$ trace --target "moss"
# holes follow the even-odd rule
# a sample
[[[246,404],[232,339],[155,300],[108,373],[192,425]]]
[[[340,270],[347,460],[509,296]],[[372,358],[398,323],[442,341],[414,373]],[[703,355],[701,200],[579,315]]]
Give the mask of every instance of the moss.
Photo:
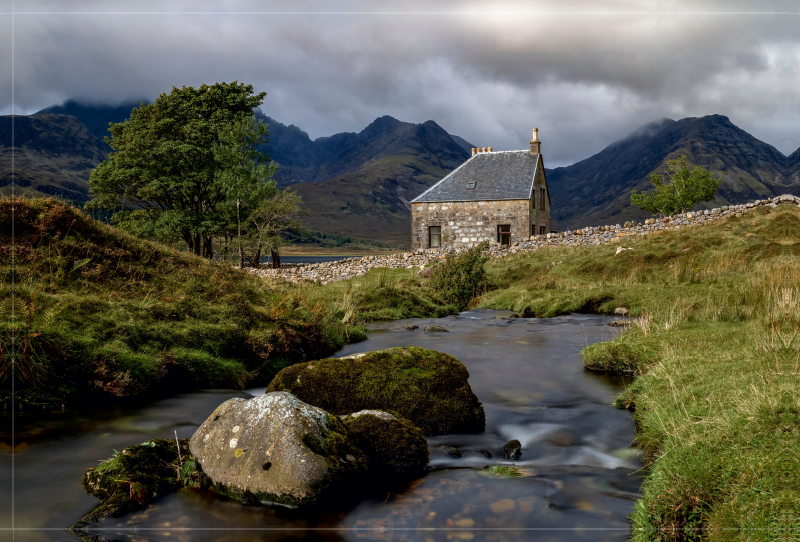
[[[427,435],[461,432],[482,432],[485,427],[485,416],[482,406],[468,384],[469,373],[460,361],[446,354],[418,347],[405,347],[370,352],[358,358],[336,359],[332,358],[299,364],[283,369],[269,385],[268,391],[288,391],[303,401],[337,415],[343,415],[370,409],[396,412],[416,425]]]
[[[361,414],[357,416],[346,416],[343,421],[349,431],[351,437],[359,448],[364,451],[369,461],[369,470],[371,474],[417,475],[424,471],[428,461],[428,448],[426,439],[420,429],[404,418],[397,416],[393,419],[384,419],[372,414]]]
[[[90,469],[85,473],[82,483],[83,488],[90,494],[101,500],[100,504],[88,514],[70,526],[70,530],[80,528],[90,523],[99,522],[109,517],[117,517],[140,508],[158,496],[173,492],[182,487],[193,486],[210,486],[210,480],[203,474],[199,465],[189,451],[189,439],[180,440],[180,459],[176,441],[169,439],[153,439],[153,440],[126,448],[95,468]]]

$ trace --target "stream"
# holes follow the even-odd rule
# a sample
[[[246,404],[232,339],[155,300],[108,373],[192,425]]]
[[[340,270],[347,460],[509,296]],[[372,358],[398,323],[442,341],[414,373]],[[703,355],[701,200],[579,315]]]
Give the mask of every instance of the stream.
[[[584,370],[579,351],[588,344],[612,338],[608,317],[578,314],[550,319],[508,319],[512,312],[477,309],[441,319],[412,319],[371,325],[368,340],[343,348],[336,357],[396,346],[415,345],[448,353],[462,361],[470,372],[470,386],[486,408],[486,433],[475,435],[453,434],[429,438],[430,468],[423,477],[357,495],[335,495],[316,508],[294,510],[279,506],[246,506],[204,490],[186,489],[161,498],[137,513],[112,519],[88,531],[109,540],[252,541],[332,541],[379,540],[424,542],[452,540],[522,541],[627,540],[630,535],[629,517],[641,483],[641,457],[629,446],[636,433],[630,413],[609,406],[626,383],[622,377],[601,376]],[[99,501],[85,493],[80,484],[83,471],[127,446],[155,438],[188,438],[218,405],[231,397],[249,397],[265,392],[263,388],[243,391],[207,390],[182,394],[141,406],[52,414],[46,417],[16,418],[12,492],[11,419],[4,417],[0,445],[0,529],[0,539],[12,541],[10,510],[14,509],[13,541],[78,540],[63,528],[90,511]],[[511,478],[488,477],[486,468],[499,463],[521,466],[523,476]],[[502,446],[512,438],[522,442],[522,458],[515,461],[502,459]],[[450,332],[424,332],[428,325],[442,325]],[[420,326],[408,332],[407,324]]]

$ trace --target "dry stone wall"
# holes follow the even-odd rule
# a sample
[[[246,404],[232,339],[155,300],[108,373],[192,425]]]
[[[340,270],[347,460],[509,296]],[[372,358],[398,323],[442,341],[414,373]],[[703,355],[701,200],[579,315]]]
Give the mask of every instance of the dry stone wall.
[[[591,246],[625,241],[629,237],[641,236],[655,232],[705,224],[724,218],[738,216],[764,206],[774,207],[780,204],[786,204],[800,206],[800,198],[792,195],[783,195],[771,199],[695,212],[691,212],[658,219],[652,218],[638,224],[630,223],[582,228],[574,231],[532,236],[528,240],[513,243],[509,246],[500,246],[495,240],[484,253],[490,257],[504,257],[508,255],[529,252],[542,247]],[[323,284],[365,275],[372,268],[406,268],[427,267],[445,259],[448,254],[459,255],[468,249],[459,247],[446,249],[419,249],[415,251],[389,255],[356,257],[330,262],[311,264],[288,264],[278,269],[249,269],[254,273],[265,276],[278,277],[292,282],[319,281]]]

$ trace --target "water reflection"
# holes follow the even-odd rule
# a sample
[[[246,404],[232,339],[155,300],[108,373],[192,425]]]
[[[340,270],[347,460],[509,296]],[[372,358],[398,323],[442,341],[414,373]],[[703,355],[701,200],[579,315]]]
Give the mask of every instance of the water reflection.
[[[628,447],[635,432],[629,413],[609,406],[625,381],[584,372],[578,351],[587,344],[611,337],[602,317],[577,315],[546,320],[509,318],[512,312],[478,310],[443,319],[421,319],[379,324],[366,342],[345,347],[338,356],[393,346],[419,345],[453,354],[470,370],[470,384],[486,408],[487,431],[479,435],[446,435],[429,438],[432,470],[420,479],[365,493],[341,492],[314,509],[292,510],[281,507],[247,507],[209,492],[188,489],[163,498],[136,514],[108,521],[92,533],[110,540],[394,540],[398,541],[481,540],[628,540],[628,516],[639,488],[640,458]],[[157,437],[189,436],[218,404],[231,397],[248,395],[243,392],[216,390],[181,395],[138,408],[117,408],[103,412],[69,413],[37,420],[26,418],[17,420],[17,441],[26,445],[16,456],[15,485],[16,527],[61,529],[90,510],[98,502],[84,493],[79,481],[84,470],[128,445]],[[522,469],[523,476],[506,479],[488,476],[487,467],[511,461],[502,459],[502,445],[513,437],[522,443],[522,457],[514,463]],[[9,510],[10,453],[0,449],[0,510]],[[15,532],[16,540],[75,540],[63,530]],[[443,325],[449,332],[424,332],[424,326]],[[0,516],[3,528],[10,526],[10,515]],[[407,332],[405,324],[418,324],[419,329]]]

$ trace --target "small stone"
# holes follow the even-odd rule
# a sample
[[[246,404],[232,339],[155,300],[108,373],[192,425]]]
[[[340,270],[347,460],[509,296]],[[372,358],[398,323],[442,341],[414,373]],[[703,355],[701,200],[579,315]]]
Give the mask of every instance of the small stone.
[[[516,508],[516,504],[515,501],[509,498],[506,498],[490,504],[490,508],[494,514],[498,514],[508,512]]]
[[[424,328],[424,331],[429,332],[449,332],[449,330],[441,326],[433,325],[435,326],[428,326]]]
[[[447,452],[450,457],[458,459],[462,457],[463,453],[456,448],[451,446],[441,445],[437,449]]]
[[[518,460],[521,456],[521,444],[518,440],[514,439],[506,443],[503,447],[503,457],[506,459]]]
[[[420,327],[417,325],[412,324],[408,324],[404,326],[406,330],[411,331],[418,329]]]

